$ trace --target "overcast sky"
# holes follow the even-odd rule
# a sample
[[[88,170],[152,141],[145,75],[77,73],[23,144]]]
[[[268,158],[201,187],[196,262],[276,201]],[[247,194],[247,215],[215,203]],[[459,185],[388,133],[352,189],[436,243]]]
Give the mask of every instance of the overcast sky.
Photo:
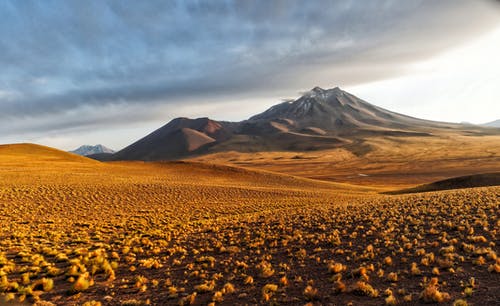
[[[82,144],[101,143],[114,149],[120,149],[178,116],[193,117],[207,116],[221,120],[242,120],[288,98],[297,98],[300,93],[317,86],[328,88],[338,86],[371,103],[409,115],[442,121],[483,123],[500,118],[500,6],[498,1],[475,0],[347,1],[185,1],[13,1],[0,1],[0,143],[33,142],[70,150]]]

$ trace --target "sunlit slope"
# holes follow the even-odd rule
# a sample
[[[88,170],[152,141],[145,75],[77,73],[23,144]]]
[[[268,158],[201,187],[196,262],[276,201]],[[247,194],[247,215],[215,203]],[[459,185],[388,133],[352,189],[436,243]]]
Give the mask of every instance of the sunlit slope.
[[[346,184],[342,184],[320,181],[256,169],[252,170],[234,166],[208,164],[197,162],[115,162],[105,163],[49,147],[32,144],[12,144],[10,145],[0,145],[0,175],[10,184],[29,183],[36,183],[33,178],[38,177],[65,183],[113,184],[136,183],[157,183],[179,185],[197,185],[244,186],[254,188],[272,188],[276,187],[294,189],[315,188],[331,190],[368,191],[373,189]]]
[[[208,185],[215,186],[245,186],[249,188],[282,188],[290,190],[312,190],[316,189],[332,191],[361,192],[366,192],[377,191],[373,188],[348,184],[328,182],[300,177],[257,169],[251,169],[234,166],[230,166],[219,164],[212,164],[197,162],[182,161],[180,162],[112,162],[106,164],[118,175],[125,173],[129,173],[141,177],[158,181],[163,183],[182,184]]]
[[[95,165],[99,163],[94,160],[70,153],[62,151],[49,147],[35,144],[25,143],[19,144],[10,144],[0,145],[0,162],[2,166],[17,166],[15,167],[31,166],[34,164],[40,164],[53,162],[64,163],[86,163]]]
[[[201,163],[175,162],[156,163],[132,162],[101,163],[83,157],[36,145],[3,146],[0,156],[0,201],[8,205],[0,208],[0,215],[9,216],[9,205],[15,206],[18,214],[9,217],[21,222],[30,220],[35,224],[44,218],[64,222],[75,222],[93,220],[105,220],[112,214],[134,217],[146,213],[160,211],[172,222],[178,222],[206,217],[268,209],[279,209],[280,205],[286,206],[301,205],[313,202],[330,202],[338,198],[339,193],[345,196],[363,193],[372,194],[376,192],[368,188],[318,181],[273,173],[260,170],[254,171],[235,167],[207,165]],[[57,219],[61,216],[66,216],[67,220]]]
[[[91,159],[74,154],[48,147],[34,144],[11,144],[7,145],[0,145],[0,178],[3,184],[15,185],[24,183],[31,184],[37,184],[41,183],[48,184],[54,184],[57,182],[67,182],[73,180],[81,180],[83,176],[95,173],[99,169],[103,168],[104,164]],[[77,174],[81,174],[80,179],[73,176]],[[97,175],[91,175],[92,178]]]

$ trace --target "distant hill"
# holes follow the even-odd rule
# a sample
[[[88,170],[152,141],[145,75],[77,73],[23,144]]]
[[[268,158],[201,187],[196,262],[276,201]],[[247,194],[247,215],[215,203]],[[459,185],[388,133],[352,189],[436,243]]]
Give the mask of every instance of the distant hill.
[[[98,144],[93,146],[91,145],[83,145],[76,149],[72,151],[68,151],[70,152],[78,155],[85,156],[103,153],[115,153],[115,151],[104,146],[100,144]]]
[[[29,164],[35,164],[41,162],[51,162],[55,161],[64,162],[91,163],[93,164],[98,162],[91,159],[81,156],[74,155],[67,152],[40,145],[27,143],[22,143],[20,144],[14,144],[0,145],[0,162],[4,165],[11,163],[20,164],[26,163]]]
[[[120,151],[113,155],[113,159],[118,160],[152,160],[173,159],[184,156],[201,149],[213,143],[222,142],[228,139],[232,133],[224,124],[205,118],[192,119],[184,118],[178,118],[173,120],[164,126]]]
[[[492,186],[500,186],[500,173],[488,173],[457,177],[452,178],[418,186],[413,188],[405,189],[391,192],[387,192],[387,194],[399,194],[412,193],[427,192],[445,190],[467,188],[479,187]]]
[[[432,121],[415,118],[387,110],[371,104],[337,87],[330,89],[315,87],[296,100],[280,103],[259,114],[240,122],[215,121],[208,118],[191,119],[187,118],[177,118],[162,127],[111,156],[106,154],[105,159],[118,160],[170,160],[208,153],[233,151],[244,152],[277,151],[307,151],[346,147],[356,154],[363,154],[369,151],[362,144],[367,137],[384,136],[420,136],[431,137],[435,132],[446,131],[458,131],[469,135],[497,132],[477,126]]]
[[[483,126],[492,127],[499,127],[500,129],[500,119],[497,120],[483,124],[482,124]]]

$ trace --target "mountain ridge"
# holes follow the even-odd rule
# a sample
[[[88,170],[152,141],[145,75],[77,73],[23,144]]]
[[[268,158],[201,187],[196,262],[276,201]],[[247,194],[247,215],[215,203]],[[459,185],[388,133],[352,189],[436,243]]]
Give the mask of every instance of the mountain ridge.
[[[460,131],[464,133],[487,133],[480,127],[471,127],[455,123],[439,122],[416,118],[390,111],[367,102],[337,87],[330,89],[315,87],[295,100],[283,102],[273,106],[261,113],[239,122],[217,121],[206,117],[191,119],[185,117],[175,118],[163,126],[121,150],[106,158],[112,160],[169,160],[215,152],[233,151],[246,152],[275,151],[308,151],[328,149],[339,147],[354,148],[353,152],[369,152],[365,147],[361,151],[353,147],[363,143],[366,138],[380,136],[387,137],[410,136],[431,137],[437,131]]]
[[[495,127],[500,128],[500,119],[499,119],[497,120],[496,120],[482,124],[481,124],[482,126],[491,127]]]

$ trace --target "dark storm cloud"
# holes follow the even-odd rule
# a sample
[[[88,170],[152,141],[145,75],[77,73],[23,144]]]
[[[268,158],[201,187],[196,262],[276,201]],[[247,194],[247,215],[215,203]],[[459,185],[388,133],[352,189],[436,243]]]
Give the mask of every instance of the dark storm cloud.
[[[151,119],[155,114],[157,105],[193,102],[202,103],[209,98],[261,94],[279,90],[291,92],[329,80],[334,84],[348,85],[381,79],[404,73],[404,63],[430,56],[487,31],[498,22],[498,7],[489,2],[471,1],[282,1],[1,1],[0,7],[0,126],[8,124],[13,133],[12,123],[17,119],[43,116],[58,122],[58,127],[104,123],[107,118],[100,116],[73,120],[64,114],[90,108],[96,113],[110,105],[119,105],[123,111],[113,114],[112,124],[128,121],[139,105],[144,106],[140,120],[147,120],[149,106]],[[44,129],[54,128],[53,122]]]

